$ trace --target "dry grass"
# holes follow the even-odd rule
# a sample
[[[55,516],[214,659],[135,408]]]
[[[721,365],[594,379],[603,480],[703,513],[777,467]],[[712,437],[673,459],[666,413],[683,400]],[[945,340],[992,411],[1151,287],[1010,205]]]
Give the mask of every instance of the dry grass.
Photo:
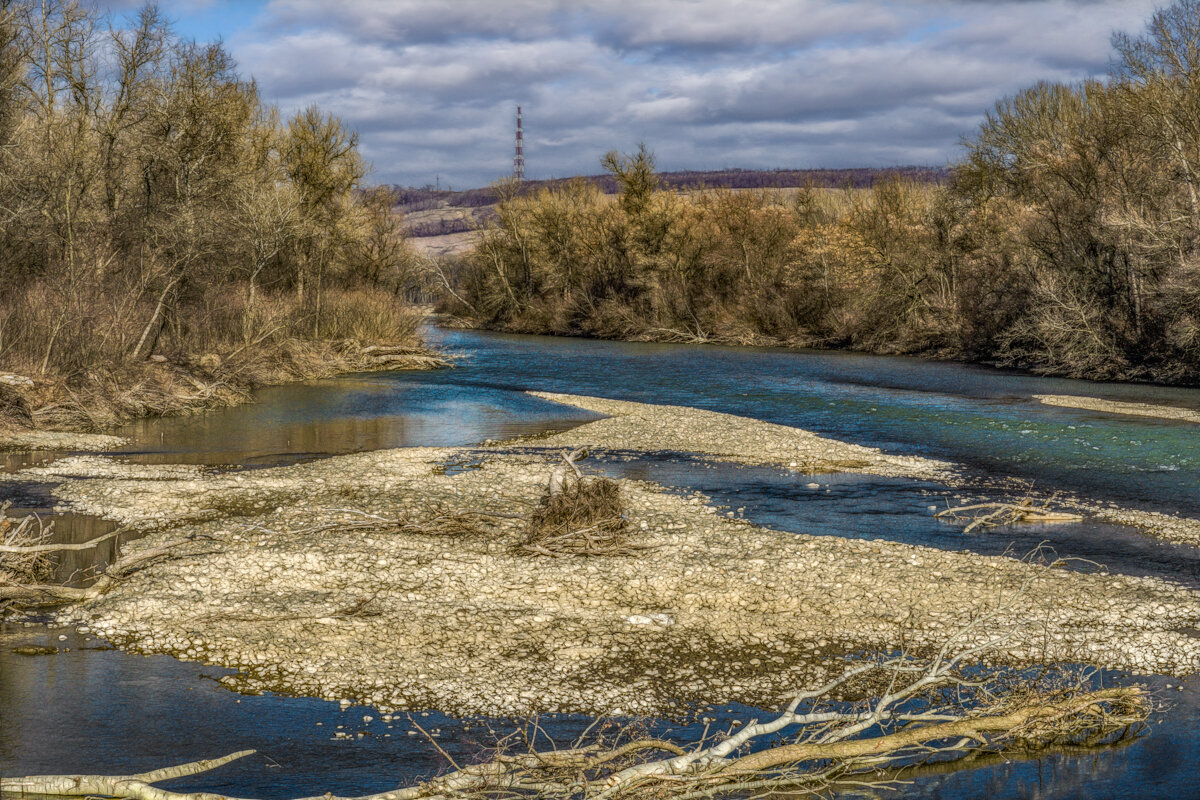
[[[381,288],[333,289],[326,291],[319,332],[314,330],[314,312],[297,301],[293,293],[261,293],[251,305],[243,287],[228,287],[207,295],[200,306],[179,310],[179,331],[168,325],[153,360],[132,359],[129,353],[148,311],[125,317],[123,322],[99,325],[95,337],[77,336],[75,328],[92,318],[106,319],[101,302],[54,337],[54,314],[29,302],[41,295],[0,298],[0,322],[22,333],[17,337],[0,325],[0,360],[7,369],[35,379],[33,389],[0,385],[0,426],[102,430],[135,418],[186,413],[247,402],[256,387],[373,369],[426,368],[445,363],[428,357],[420,346],[418,328],[423,314]],[[44,343],[53,339],[57,342],[43,371]]]
[[[628,524],[623,514],[624,508],[618,484],[608,478],[594,477],[575,480],[556,493],[547,493],[529,518],[524,550],[542,555],[561,557],[568,556],[629,555],[645,547],[631,541]]]
[[[0,430],[6,426],[17,427],[29,427],[33,424],[32,412],[23,392],[15,387],[0,383]]]
[[[422,316],[409,307],[400,303],[394,295],[374,289],[357,289],[330,294],[322,311],[321,337],[327,339],[382,343],[414,343],[418,341],[418,329]]]

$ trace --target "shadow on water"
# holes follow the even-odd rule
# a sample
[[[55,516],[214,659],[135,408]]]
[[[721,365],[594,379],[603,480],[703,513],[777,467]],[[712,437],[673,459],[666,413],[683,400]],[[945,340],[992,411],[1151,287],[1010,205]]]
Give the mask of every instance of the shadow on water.
[[[54,499],[51,493],[52,485],[0,481],[0,497],[12,502],[5,515],[15,519],[35,514],[44,524],[52,524],[52,530],[45,543],[60,544],[79,544],[91,541],[115,530],[119,526],[113,521],[94,516],[54,510]],[[50,555],[55,567],[51,580],[61,584],[85,587],[103,568],[117,557],[121,545],[141,535],[133,532],[110,538],[87,549],[60,551]]]
[[[52,462],[64,454],[59,451],[0,451],[0,474],[11,473],[30,467]]]

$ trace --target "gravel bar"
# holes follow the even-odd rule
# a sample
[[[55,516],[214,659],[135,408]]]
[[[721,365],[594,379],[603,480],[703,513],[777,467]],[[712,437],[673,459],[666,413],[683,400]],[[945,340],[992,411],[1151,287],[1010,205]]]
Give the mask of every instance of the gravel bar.
[[[79,510],[103,514],[151,532],[127,548],[150,547],[182,532],[205,534],[182,548],[177,559],[151,565],[91,605],[62,609],[59,621],[83,624],[123,648],[238,668],[222,681],[241,692],[272,691],[365,703],[387,710],[431,707],[458,714],[522,715],[534,712],[659,715],[699,703],[775,704],[787,692],[816,685],[842,669],[840,657],[868,650],[933,647],[971,620],[981,620],[964,641],[1007,635],[995,658],[1007,662],[1081,662],[1144,673],[1188,674],[1200,670],[1200,594],[1157,579],[1070,571],[1021,561],[886,542],[817,537],[765,529],[730,516],[701,495],[671,493],[647,481],[620,481],[635,539],[651,548],[635,556],[545,558],[521,550],[523,516],[539,501],[563,445],[700,451],[757,463],[840,464],[839,469],[927,475],[943,465],[838,443],[794,429],[705,411],[587,399],[589,409],[618,415],[521,446],[480,449],[414,448],[339,456],[307,464],[229,474],[187,466],[141,466],[87,455],[24,471],[64,481],[55,491]],[[366,513],[421,521],[446,512],[484,512],[479,533],[464,536],[320,526],[361,521]]]
[[[1154,404],[1121,402],[1098,398],[1082,396],[1056,395],[1034,395],[1042,404],[1117,414],[1151,417],[1173,420],[1200,423],[1200,410]]]

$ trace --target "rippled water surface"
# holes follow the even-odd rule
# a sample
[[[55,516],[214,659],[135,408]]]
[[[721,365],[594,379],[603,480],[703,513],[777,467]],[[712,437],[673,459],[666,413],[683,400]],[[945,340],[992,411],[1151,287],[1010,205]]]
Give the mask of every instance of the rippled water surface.
[[[240,463],[262,463],[382,447],[425,444],[454,445],[577,424],[595,416],[528,397],[524,390],[539,390],[700,407],[791,425],[892,451],[932,456],[1122,503],[1200,516],[1200,424],[1045,406],[1032,398],[1036,394],[1088,395],[1123,401],[1161,403],[1200,410],[1200,390],[1042,378],[981,367],[836,352],[625,343],[433,329],[433,342],[462,358],[457,369],[424,372],[377,373],[262,391],[258,403],[185,419],[147,420],[129,428],[143,458]]]
[[[260,467],[382,447],[465,444],[575,426],[596,416],[527,396],[532,389],[702,407],[787,424],[900,453],[917,453],[961,463],[982,476],[1019,476],[1046,490],[1059,489],[1127,505],[1200,517],[1200,425],[1043,406],[1033,394],[1076,394],[1200,409],[1200,391],[1047,379],[974,367],[852,354],[619,343],[434,330],[430,337],[462,359],[455,370],[362,375],[262,391],[257,404],[187,418],[143,421],[124,430],[134,443],[118,456],[138,461]],[[0,628],[0,773],[137,770],[253,746],[265,754],[216,774],[193,787],[274,798],[331,790],[347,793],[378,791],[438,769],[435,749],[407,735],[408,724],[386,728],[369,708],[341,712],[335,703],[269,696],[241,699],[208,679],[221,671],[158,657],[83,649],[94,644],[71,632],[61,644],[55,631]],[[1000,530],[971,537],[933,518],[932,510],[956,499],[956,490],[920,482],[847,475],[815,476],[811,481],[780,470],[717,465],[678,454],[633,459],[616,456],[600,469],[711,495],[714,501],[762,525],[805,533],[874,538],[987,553],[1022,552],[1046,539],[1062,554],[1094,559],[1110,570],[1200,585],[1196,549],[1167,545],[1121,527],[1093,523]],[[1200,682],[1189,680],[1181,692],[1153,680],[1173,706],[1150,736],[1121,749],[984,762],[971,770],[917,776],[899,794],[907,797],[1192,798],[1200,768]],[[457,757],[485,740],[479,729],[434,715],[424,720],[442,729],[442,745]],[[31,509],[50,505],[47,490],[0,482],[0,493]],[[53,656],[15,656],[10,645],[34,639],[73,648]],[[89,518],[63,520],[72,541],[109,529]],[[567,718],[551,723],[568,737],[580,721]],[[8,456],[0,471],[29,464],[29,456]],[[351,741],[332,740],[339,723],[355,735]]]

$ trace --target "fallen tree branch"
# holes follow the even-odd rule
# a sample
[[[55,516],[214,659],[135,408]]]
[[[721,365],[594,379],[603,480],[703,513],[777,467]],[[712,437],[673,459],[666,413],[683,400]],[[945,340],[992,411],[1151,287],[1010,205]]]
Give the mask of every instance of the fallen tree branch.
[[[938,724],[913,723],[891,734],[850,740],[810,741],[773,747],[730,760],[726,756],[759,734],[734,736],[715,745],[688,752],[668,741],[640,740],[604,751],[586,747],[497,756],[490,761],[459,769],[438,778],[410,787],[364,796],[353,800],[410,800],[455,797],[485,797],[504,789],[513,795],[570,798],[637,796],[649,793],[666,798],[710,797],[757,788],[814,785],[871,767],[912,759],[918,751],[941,755],[1028,746],[1037,747],[1086,736],[1091,741],[1098,734],[1120,737],[1143,723],[1150,710],[1149,698],[1140,687],[1127,687],[1044,698],[995,714],[981,714]],[[207,761],[200,761],[131,776],[50,775],[0,779],[0,791],[23,796],[50,795],[78,797],[99,795],[137,800],[236,800],[209,793],[178,793],[153,787],[152,783],[211,770],[255,752],[244,751]],[[832,711],[806,714],[788,721],[827,730],[829,721],[861,720],[864,714]],[[606,775],[586,775],[604,766],[655,751],[668,751],[674,758],[640,763]],[[797,769],[804,762],[823,765],[807,772]],[[351,800],[325,793],[324,800]],[[881,720],[905,718],[903,714],[882,716]]]
[[[629,555],[655,546],[632,542],[624,512],[619,485],[610,479],[602,477],[584,478],[575,463],[587,453],[581,449],[572,452],[562,451],[563,464],[556,468],[551,478],[545,495],[529,517],[525,541],[519,549],[539,555],[556,557],[577,556],[606,556]],[[567,482],[567,468],[576,471],[574,481]]]
[[[1031,498],[1026,498],[1018,503],[1004,503],[1000,502],[969,504],[946,509],[935,514],[937,518],[961,521],[964,517],[971,520],[962,532],[969,533],[980,527],[991,527],[1012,524],[1028,524],[1074,522],[1083,520],[1082,514],[1050,510],[1049,501],[1040,505],[1035,504]],[[966,512],[985,512],[972,514]]]
[[[144,800],[166,800],[170,798],[190,797],[199,800],[203,798],[219,798],[219,795],[200,793],[185,795],[155,788],[151,784],[167,780],[201,774],[255,753],[254,749],[236,752],[219,758],[191,762],[148,772],[125,776],[75,775],[48,775],[17,778],[0,778],[0,792],[13,793],[19,796],[37,795],[90,796],[137,798]]]
[[[47,544],[22,546],[18,545],[0,545],[0,554],[22,554],[43,553],[65,551],[81,551],[91,549],[104,542],[128,532],[129,528],[123,527],[82,543],[64,544]]]
[[[985,734],[1003,734],[1016,739],[1032,725],[1054,726],[1077,721],[1070,718],[1105,715],[1104,706],[1109,703],[1139,705],[1144,692],[1136,686],[1087,693],[1043,704],[1034,704],[1002,715],[971,717],[932,725],[908,727],[887,736],[826,743],[802,743],[771,748],[739,758],[727,767],[727,771],[755,773],[769,768],[815,760],[848,759],[892,753],[914,746],[947,739],[965,739],[977,742],[986,741]],[[1142,717],[1138,714],[1129,724],[1140,721]]]
[[[582,479],[583,476],[577,465],[577,461],[587,458],[588,452],[586,446],[571,451],[563,450],[560,455],[564,463],[554,469],[549,480],[548,489],[548,494],[552,497],[563,492],[565,488],[568,468],[573,471],[577,480]]]
[[[11,501],[0,502],[0,582],[35,582],[50,575],[53,564],[42,548],[52,534],[54,521],[44,522],[39,516],[32,514],[19,519],[8,517],[7,513],[12,505]]]
[[[8,600],[25,606],[51,605],[63,602],[84,602],[96,599],[109,591],[126,576],[151,562],[164,558],[177,557],[177,547],[200,538],[209,538],[198,534],[194,534],[166,542],[161,545],[118,558],[110,564],[89,587],[76,587],[42,583],[23,583],[0,580],[0,601]]]

